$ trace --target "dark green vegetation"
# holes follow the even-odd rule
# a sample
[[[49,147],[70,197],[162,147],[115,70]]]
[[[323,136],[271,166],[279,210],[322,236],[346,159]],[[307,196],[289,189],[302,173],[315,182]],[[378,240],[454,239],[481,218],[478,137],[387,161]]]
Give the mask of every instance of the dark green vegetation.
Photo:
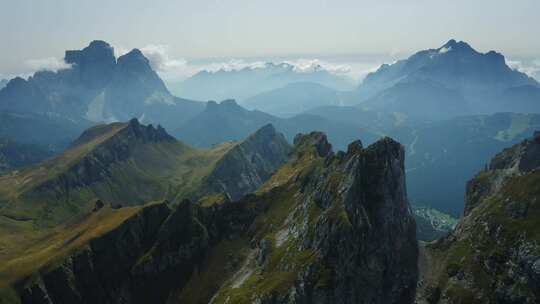
[[[168,200],[173,204],[185,198],[196,199],[206,195],[222,194],[230,199],[253,191],[267,179],[286,159],[290,148],[283,136],[275,131],[272,126],[268,126],[243,141],[225,143],[206,150],[196,149],[182,143],[167,134],[163,127],[143,126],[135,119],[127,123],[117,123],[96,126],[87,130],[63,153],[31,167],[0,176],[0,254],[2,261],[2,284],[11,283],[44,267],[57,258],[56,254],[48,256],[63,244],[70,244],[81,239],[78,235],[86,233],[88,229],[102,229],[86,223],[90,215],[105,204],[116,208],[145,204],[149,202]],[[124,220],[124,211],[111,210],[111,222],[107,229],[120,225]],[[86,227],[75,234],[71,228],[82,226]],[[224,172],[222,167],[229,168],[230,172]],[[109,221],[108,217],[101,219],[105,222]],[[235,184],[233,178],[239,178]]]
[[[495,156],[487,169],[477,174],[467,185],[465,213],[454,232],[448,237],[427,246],[425,253],[429,262],[426,267],[425,282],[418,296],[429,303],[537,303],[540,299],[540,204],[540,133],[535,133],[534,137],[504,150]]]
[[[288,146],[281,147],[282,136],[276,134],[271,126],[267,126],[239,144],[205,151],[216,155],[218,149],[226,150],[212,173],[202,179],[201,188],[209,180],[223,178],[219,163],[226,161],[228,167],[240,160],[239,176],[250,176],[258,172],[260,181],[270,178],[255,192],[231,203],[231,194],[221,195],[210,190],[195,203],[186,200],[176,203],[149,203],[117,208],[99,202],[70,220],[55,226],[38,237],[19,233],[36,225],[35,220],[3,217],[2,230],[9,228],[9,220],[18,223],[19,232],[4,234],[1,239],[10,244],[16,239],[33,238],[23,250],[23,242],[16,247],[3,245],[3,263],[0,270],[3,287],[2,298],[29,303],[115,303],[120,299],[129,303],[208,303],[212,298],[214,303],[282,303],[299,302],[336,303],[374,303],[409,302],[414,297],[417,253],[414,221],[405,194],[404,149],[396,142],[387,137],[366,148],[358,141],[351,144],[346,152],[333,153],[325,135],[317,132],[296,137],[294,147],[287,162],[270,177],[266,172],[284,160],[282,152],[289,152]],[[87,159],[120,134],[118,141],[133,143],[129,162],[134,167],[144,164],[137,161],[139,150],[156,149],[168,151],[166,147],[173,146],[184,154],[201,155],[189,147],[176,142],[160,129],[142,126],[133,121],[128,124],[115,124],[96,127],[86,131],[63,156],[63,164],[72,164],[76,160]],[[66,172],[53,165],[53,160],[41,166],[51,166],[49,172]],[[137,193],[142,197],[147,193],[142,190],[152,185],[141,182]],[[28,179],[30,188],[43,176],[33,175],[36,180]],[[103,167],[125,167],[116,159],[114,164]],[[79,188],[93,189],[97,181]],[[248,169],[245,157],[253,161]]]

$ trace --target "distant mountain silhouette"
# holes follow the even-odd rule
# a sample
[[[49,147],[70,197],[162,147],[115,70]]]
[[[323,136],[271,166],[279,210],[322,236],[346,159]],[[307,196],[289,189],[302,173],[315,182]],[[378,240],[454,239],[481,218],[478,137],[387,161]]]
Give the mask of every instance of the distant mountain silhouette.
[[[351,80],[331,73],[319,65],[317,65],[307,70],[300,70],[291,64],[285,63],[277,64],[271,63],[267,63],[259,67],[248,67],[237,70],[228,70],[222,69],[214,72],[203,70],[182,82],[174,84],[169,84],[171,91],[176,95],[199,100],[216,100],[233,99],[238,100],[242,105],[244,100],[259,94],[284,87],[291,83],[304,82],[316,83],[337,90],[348,90],[354,87]]]
[[[421,51],[408,58],[390,65],[384,64],[375,72],[368,74],[350,102],[363,102],[360,106],[371,109],[405,113],[409,115],[435,119],[455,117],[459,115],[480,114],[510,111],[540,113],[540,84],[525,74],[510,68],[506,63],[503,55],[494,51],[483,53],[476,51],[468,43],[451,40],[439,48]]]
[[[317,115],[309,114],[302,114],[287,118],[281,118],[256,110],[248,110],[239,105],[233,100],[225,100],[220,103],[208,102],[206,109],[174,131],[172,134],[181,140],[189,144],[200,147],[205,147],[231,140],[240,140],[256,130],[269,123],[273,124],[278,131],[283,133],[291,143],[296,134],[319,130],[325,132],[336,147],[345,149],[348,143],[359,138],[368,144],[373,142],[381,135],[369,129],[348,123],[329,120]]]
[[[159,123],[168,127],[176,127],[177,124],[204,109],[204,104],[175,97],[168,91],[163,82],[150,66],[149,62],[137,48],[116,59],[113,48],[105,41],[93,41],[84,49],[66,51],[64,60],[72,67],[55,72],[49,71],[38,71],[27,80],[20,78],[11,79],[0,93],[0,111],[39,114],[52,114],[75,120],[87,120],[95,123],[130,119],[134,116],[147,123]]]
[[[341,94],[335,90],[316,83],[306,82],[299,82],[297,83],[292,83],[280,88],[258,94],[245,100],[242,104],[248,108],[260,110],[274,115],[283,116],[290,116],[304,112],[317,107],[331,105],[341,105]]]

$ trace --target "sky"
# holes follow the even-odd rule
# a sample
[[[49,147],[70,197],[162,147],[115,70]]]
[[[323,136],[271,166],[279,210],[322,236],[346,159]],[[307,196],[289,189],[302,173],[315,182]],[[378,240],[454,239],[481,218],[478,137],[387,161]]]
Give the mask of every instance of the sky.
[[[505,54],[512,65],[532,75],[540,73],[540,1],[536,0],[444,0],[331,0],[291,0],[285,1],[237,0],[155,1],[141,0],[0,0],[0,77],[24,75],[43,68],[58,69],[63,67],[62,57],[65,49],[81,49],[94,39],[105,40],[115,47],[118,54],[137,47],[153,58],[159,73],[169,80],[182,79],[202,68],[213,68],[236,64],[247,65],[261,61],[321,62],[329,68],[357,78],[384,63],[405,57],[419,50],[439,47],[451,38],[468,42],[479,51],[495,50]]]

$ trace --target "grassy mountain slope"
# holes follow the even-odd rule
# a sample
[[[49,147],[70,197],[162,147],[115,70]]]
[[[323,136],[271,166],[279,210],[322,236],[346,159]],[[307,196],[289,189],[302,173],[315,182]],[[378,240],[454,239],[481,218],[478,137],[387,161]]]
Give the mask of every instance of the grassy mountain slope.
[[[403,150],[399,144],[389,139],[384,139],[366,148],[359,142],[352,143],[347,152],[333,153],[324,135],[316,132],[296,137],[292,157],[258,191],[235,202],[196,204],[184,201],[172,208],[163,203],[142,207],[126,207],[116,210],[104,207],[92,213],[78,225],[86,226],[98,219],[110,224],[104,234],[88,230],[96,236],[87,240],[87,233],[77,234],[78,226],[70,230],[76,235],[66,234],[58,240],[69,238],[81,246],[77,250],[59,253],[65,257],[36,270],[31,276],[18,280],[11,292],[25,303],[46,299],[52,303],[77,302],[110,303],[121,300],[133,303],[222,303],[288,303],[292,301],[326,303],[362,303],[411,301],[416,277],[416,245],[414,221],[405,196]]]
[[[87,130],[63,153],[32,167],[0,176],[0,255],[6,262],[17,264],[16,257],[32,252],[49,252],[57,239],[70,239],[65,235],[72,235],[62,227],[80,225],[95,208],[97,199],[113,206],[137,206],[148,202],[169,199],[173,203],[187,197],[197,198],[205,194],[220,195],[236,197],[256,189],[286,159],[289,147],[285,139],[270,126],[241,142],[228,142],[205,150],[193,148],[178,141],[169,135],[160,127],[144,126],[133,120],[128,123],[117,123],[97,126]],[[230,181],[243,176],[242,185]],[[218,168],[230,168],[237,176]],[[18,266],[14,266],[10,273],[18,271]],[[212,185],[227,185],[227,187],[212,187]],[[34,269],[32,265],[22,266],[27,267]]]
[[[426,252],[432,262],[428,265],[432,270],[420,295],[431,303],[538,303],[540,296],[540,229],[540,199],[540,134],[536,133],[534,138],[525,141],[501,152],[492,160],[487,170],[481,171],[468,183],[465,201],[465,215],[460,221],[455,231],[447,238],[428,246]]]

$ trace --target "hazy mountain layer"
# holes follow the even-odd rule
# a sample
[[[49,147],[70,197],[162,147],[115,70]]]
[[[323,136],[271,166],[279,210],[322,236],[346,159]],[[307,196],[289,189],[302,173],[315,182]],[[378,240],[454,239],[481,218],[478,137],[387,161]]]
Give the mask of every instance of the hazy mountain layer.
[[[459,217],[463,209],[462,201],[465,190],[465,183],[479,170],[500,150],[527,137],[535,130],[540,129],[540,115],[530,114],[499,113],[492,115],[481,115],[461,117],[438,121],[430,121],[408,118],[394,113],[374,112],[357,109],[353,107],[322,107],[309,112],[335,122],[340,121],[347,123],[352,130],[371,130],[379,134],[386,134],[399,140],[406,148],[406,161],[408,194],[412,204],[418,206],[430,206]]]
[[[57,72],[47,71],[39,71],[26,80],[18,77],[10,80],[0,92],[0,110],[9,112],[53,115],[77,121],[86,120],[96,122],[125,121],[135,117],[146,123],[159,123],[167,127],[173,128],[204,108],[204,104],[174,97],[169,92],[163,82],[151,67],[148,61],[137,48],[115,59],[113,47],[102,41],[94,41],[82,50],[66,51],[65,62],[72,66]]]
[[[500,112],[540,113],[540,84],[525,74],[512,69],[506,63],[504,56],[496,52],[479,53],[466,43],[452,40],[439,48],[421,51],[408,58],[390,65],[384,64],[375,72],[368,75],[349,102],[362,102],[361,106],[369,109],[403,113],[413,117],[436,119],[450,118],[461,115],[488,114]]]
[[[342,105],[340,93],[337,91],[316,83],[310,83],[304,82],[302,83],[292,83],[280,88],[270,91],[261,93],[251,97],[243,101],[242,105],[249,109],[255,109],[279,116],[286,117],[295,115],[317,107],[331,105]]]
[[[368,128],[360,129],[348,123],[329,120],[317,115],[305,114],[298,115],[288,118],[279,118],[257,110],[250,111],[240,106],[234,100],[227,100],[220,103],[209,102],[205,110],[190,120],[173,132],[176,137],[185,142],[200,147],[207,147],[214,144],[230,140],[237,140],[245,137],[250,133],[269,123],[273,124],[277,130],[283,133],[290,142],[296,134],[319,130],[327,133],[332,143],[341,149],[345,149],[348,143],[359,138],[364,138],[367,144],[374,142],[380,135]]]
[[[238,100],[242,103],[246,99],[259,94],[281,88],[293,83],[306,82],[317,84],[331,88],[335,90],[345,90],[352,89],[353,85],[352,81],[346,77],[334,75],[320,66],[315,66],[308,70],[298,70],[295,66],[285,63],[279,64],[267,63],[259,67],[248,67],[236,70],[226,70],[222,69],[214,72],[204,70],[196,74],[180,83],[174,84],[169,84],[169,88],[176,95],[197,100],[217,100],[234,99]]]
[[[27,144],[21,144],[10,140],[0,139],[0,174],[4,174],[8,171],[25,166],[37,163],[51,156],[52,152],[35,145]]]

